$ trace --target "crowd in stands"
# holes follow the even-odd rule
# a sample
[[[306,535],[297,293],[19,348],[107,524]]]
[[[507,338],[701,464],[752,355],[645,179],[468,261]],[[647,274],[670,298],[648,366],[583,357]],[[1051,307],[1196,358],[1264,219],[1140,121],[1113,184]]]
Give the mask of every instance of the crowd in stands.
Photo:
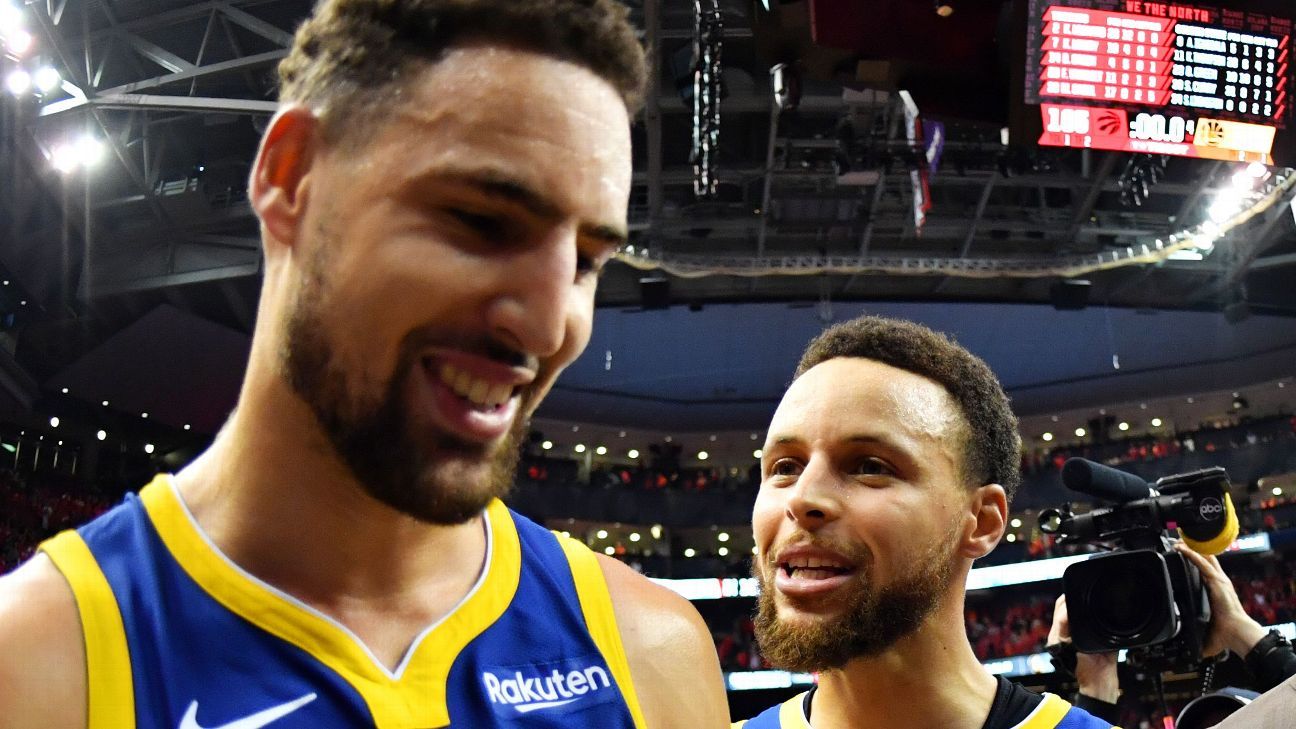
[[[109,500],[86,486],[67,477],[51,473],[23,476],[8,469],[0,472],[0,574],[9,571],[30,557],[41,541],[64,529],[79,526],[110,507]]]

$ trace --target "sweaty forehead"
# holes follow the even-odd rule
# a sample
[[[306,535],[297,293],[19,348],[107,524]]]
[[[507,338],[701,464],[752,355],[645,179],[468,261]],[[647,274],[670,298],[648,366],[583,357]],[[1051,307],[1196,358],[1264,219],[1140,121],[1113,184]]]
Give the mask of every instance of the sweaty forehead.
[[[961,434],[962,418],[953,399],[941,385],[925,377],[868,359],[840,357],[828,360],[808,370],[790,386],[776,413],[770,428],[771,437],[789,435],[805,439],[849,437],[861,434],[890,434],[917,442],[953,444],[952,437]]]

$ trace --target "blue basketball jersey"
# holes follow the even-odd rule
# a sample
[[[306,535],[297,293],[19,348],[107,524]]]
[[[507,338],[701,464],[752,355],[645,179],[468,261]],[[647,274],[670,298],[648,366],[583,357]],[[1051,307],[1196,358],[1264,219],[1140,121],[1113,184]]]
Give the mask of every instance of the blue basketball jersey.
[[[380,663],[347,627],[247,573],[221,553],[193,519],[169,476],[160,476],[135,496],[78,530],[61,533],[41,546],[71,585],[86,638],[90,729],[345,728],[416,729],[499,726],[612,729],[645,727],[612,609],[611,599],[596,556],[582,544],[553,534],[495,501],[486,509],[487,563],[475,587],[451,613],[418,636],[394,671]]]
[[[1112,729],[1111,725],[1074,706],[1056,695],[1045,693],[1043,699],[1027,717],[1012,729]],[[731,729],[812,729],[803,707],[806,693],[804,692],[781,704],[773,706],[750,720],[734,723]]]

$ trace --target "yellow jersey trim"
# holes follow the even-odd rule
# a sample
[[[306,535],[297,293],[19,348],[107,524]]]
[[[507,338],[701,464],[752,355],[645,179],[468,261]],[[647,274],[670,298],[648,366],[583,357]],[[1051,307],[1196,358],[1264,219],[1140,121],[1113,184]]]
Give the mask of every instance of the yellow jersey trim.
[[[779,713],[779,721],[781,729],[812,729],[804,711],[804,700],[808,690],[797,695],[782,704]]]
[[[589,634],[608,665],[620,689],[624,701],[637,729],[646,729],[647,725],[633,683],[628,661],[617,625],[611,598],[602,569],[595,554],[583,544],[571,538],[555,535],[564,551],[571,569],[579,601]]]
[[[46,553],[71,587],[79,613],[86,653],[88,724],[89,729],[116,729],[135,725],[135,714],[132,671],[126,635],[118,604],[111,587],[86,543],[76,531],[65,531],[41,544],[39,549]]]
[[[1016,725],[1013,729],[1054,729],[1067,713],[1072,706],[1066,701],[1055,694],[1045,693],[1041,702],[1023,721]]]
[[[485,509],[488,549],[482,576],[466,598],[451,613],[419,635],[396,671],[391,671],[377,659],[352,632],[328,616],[242,570],[210,541],[187,510],[169,476],[161,475],[139,492],[141,501],[170,554],[198,585],[227,609],[269,633],[299,647],[342,677],[363,697],[378,729],[448,726],[451,722],[445,697],[451,665],[460,652],[504,613],[516,593],[521,569],[521,552],[517,530],[506,507],[497,499]]]

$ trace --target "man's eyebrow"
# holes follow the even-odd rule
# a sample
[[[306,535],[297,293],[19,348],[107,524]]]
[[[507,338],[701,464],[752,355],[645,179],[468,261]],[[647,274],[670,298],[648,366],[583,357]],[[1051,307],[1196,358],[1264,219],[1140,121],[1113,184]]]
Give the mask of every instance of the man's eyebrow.
[[[513,178],[494,172],[469,172],[465,171],[436,176],[443,180],[470,187],[484,196],[505,201],[523,208],[533,216],[546,220],[557,220],[563,217],[562,208],[544,194]],[[599,224],[582,222],[579,227],[579,234],[584,237],[591,238],[613,247],[620,247],[628,241],[628,235],[623,227],[612,224]]]
[[[896,443],[892,440],[883,435],[861,433],[850,435],[842,439],[843,442],[856,443],[873,443],[891,447],[896,447]],[[773,445],[799,444],[805,441],[801,437],[794,435],[781,435],[773,439]]]

